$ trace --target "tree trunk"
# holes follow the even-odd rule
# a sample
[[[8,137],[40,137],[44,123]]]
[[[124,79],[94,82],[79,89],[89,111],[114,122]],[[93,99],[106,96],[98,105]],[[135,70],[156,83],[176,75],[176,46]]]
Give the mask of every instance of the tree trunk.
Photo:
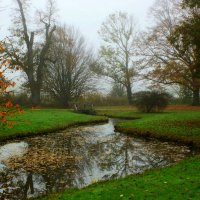
[[[24,199],[27,199],[27,194],[30,187],[31,193],[32,194],[34,194],[34,190],[33,179],[32,173],[29,173],[27,177],[26,183],[24,187]]]
[[[132,105],[133,101],[132,103],[132,93],[131,86],[129,83],[126,88],[127,90],[127,96],[129,105]]]
[[[40,105],[41,102],[40,89],[36,87],[33,87],[31,90],[31,102],[33,106],[37,106]]]
[[[59,99],[59,103],[60,102],[62,107],[65,108],[69,108],[70,107],[69,103],[70,101],[70,97],[69,99],[67,95],[65,95],[64,91],[63,94],[60,95],[58,99]]]
[[[193,90],[193,101],[192,105],[195,106],[199,106],[200,104],[200,89],[198,88],[197,88]]]

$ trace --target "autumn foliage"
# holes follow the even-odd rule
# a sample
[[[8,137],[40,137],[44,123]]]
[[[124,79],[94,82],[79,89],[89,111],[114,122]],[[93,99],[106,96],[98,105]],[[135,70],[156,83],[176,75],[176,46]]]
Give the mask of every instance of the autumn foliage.
[[[2,125],[6,125],[10,127],[13,127],[14,123],[14,121],[10,120],[9,117],[18,114],[16,113],[21,113],[22,111],[21,107],[17,104],[18,105],[14,105],[10,100],[8,100],[9,95],[15,92],[11,89],[17,84],[15,82],[7,79],[5,75],[9,70],[11,71],[19,68],[17,66],[11,68],[11,66],[12,60],[8,59],[8,58],[5,52],[4,46],[2,42],[0,42],[0,100],[1,98],[0,105],[0,124]]]

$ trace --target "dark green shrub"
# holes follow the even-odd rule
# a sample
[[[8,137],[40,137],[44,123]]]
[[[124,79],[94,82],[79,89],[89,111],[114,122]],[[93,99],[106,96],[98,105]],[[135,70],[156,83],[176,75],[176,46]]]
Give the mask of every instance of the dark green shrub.
[[[169,102],[170,97],[169,94],[165,93],[166,92],[152,91],[143,91],[136,93],[134,96],[134,102],[139,111],[144,112],[148,112],[146,113],[153,112],[159,112],[165,109]]]
[[[30,105],[30,101],[28,95],[25,93],[18,93],[20,94],[15,94],[11,96],[11,100],[14,104],[18,104],[22,106],[26,106]]]

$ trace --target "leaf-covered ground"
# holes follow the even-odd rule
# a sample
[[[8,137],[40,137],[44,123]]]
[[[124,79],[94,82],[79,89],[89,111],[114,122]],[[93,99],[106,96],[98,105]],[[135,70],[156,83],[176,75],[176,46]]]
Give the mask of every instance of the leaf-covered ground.
[[[63,193],[57,194],[42,198],[42,200],[59,200],[57,199],[64,200],[117,200],[124,199],[128,200],[132,199],[141,200],[165,200],[169,199],[178,200],[199,200],[200,194],[200,157],[196,155],[196,157],[185,160],[176,165],[160,169],[152,170],[140,175],[132,175],[125,178],[106,182],[98,183],[92,185],[83,189],[79,190],[78,189],[67,191]]]

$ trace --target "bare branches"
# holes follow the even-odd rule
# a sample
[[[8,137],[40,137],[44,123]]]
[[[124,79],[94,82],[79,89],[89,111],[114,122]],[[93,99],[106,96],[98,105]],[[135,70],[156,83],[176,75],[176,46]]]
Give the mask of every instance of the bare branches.
[[[55,33],[54,37],[54,41],[53,45],[51,49],[51,57],[53,60],[53,62],[50,62],[47,74],[45,88],[52,96],[54,98],[60,102],[64,106],[69,106],[69,102],[78,98],[87,91],[93,89],[92,80],[92,75],[90,70],[90,66],[93,62],[91,52],[86,48],[86,44],[84,39],[77,30],[72,27],[62,26],[64,27],[58,27]]]
[[[134,56],[135,54],[135,49],[136,37],[137,33],[135,24],[132,16],[128,16],[128,13],[117,12],[116,13],[109,15],[106,21],[102,25],[99,34],[104,42],[100,49],[101,63],[100,67],[103,67],[102,74],[107,76],[113,79],[117,83],[123,84],[127,91],[127,94],[130,105],[132,101],[132,93],[131,89],[132,85],[132,79],[136,74],[136,69]]]
[[[19,14],[19,19],[14,29],[13,36],[13,40],[10,44],[10,50],[14,43],[17,47],[18,51],[18,55],[16,60],[22,64],[22,68],[26,74],[29,84],[31,92],[32,100],[32,104],[36,105],[40,103],[40,92],[42,87],[44,75],[44,71],[47,63],[49,50],[52,43],[53,34],[56,29],[54,15],[55,17],[55,10],[54,4],[55,4],[54,0],[48,0],[47,11],[45,12],[40,12],[40,22],[36,28],[35,26],[35,30],[33,25],[28,21],[26,10],[26,5],[27,1],[20,0],[16,0],[19,9],[17,11]],[[43,27],[40,35],[38,35],[39,29],[41,25]],[[17,52],[9,51],[13,53],[13,55]],[[44,37],[41,36],[42,32],[44,35]],[[20,62],[18,58],[21,58]]]
[[[45,27],[46,33],[45,31],[46,41],[48,37],[48,36],[52,34],[50,33],[54,31],[56,27],[55,26],[55,17],[57,10],[55,8],[55,0],[49,0],[47,1],[47,5],[46,8],[47,6],[46,12],[42,11],[38,11],[39,20]],[[54,27],[51,29],[49,28]]]

